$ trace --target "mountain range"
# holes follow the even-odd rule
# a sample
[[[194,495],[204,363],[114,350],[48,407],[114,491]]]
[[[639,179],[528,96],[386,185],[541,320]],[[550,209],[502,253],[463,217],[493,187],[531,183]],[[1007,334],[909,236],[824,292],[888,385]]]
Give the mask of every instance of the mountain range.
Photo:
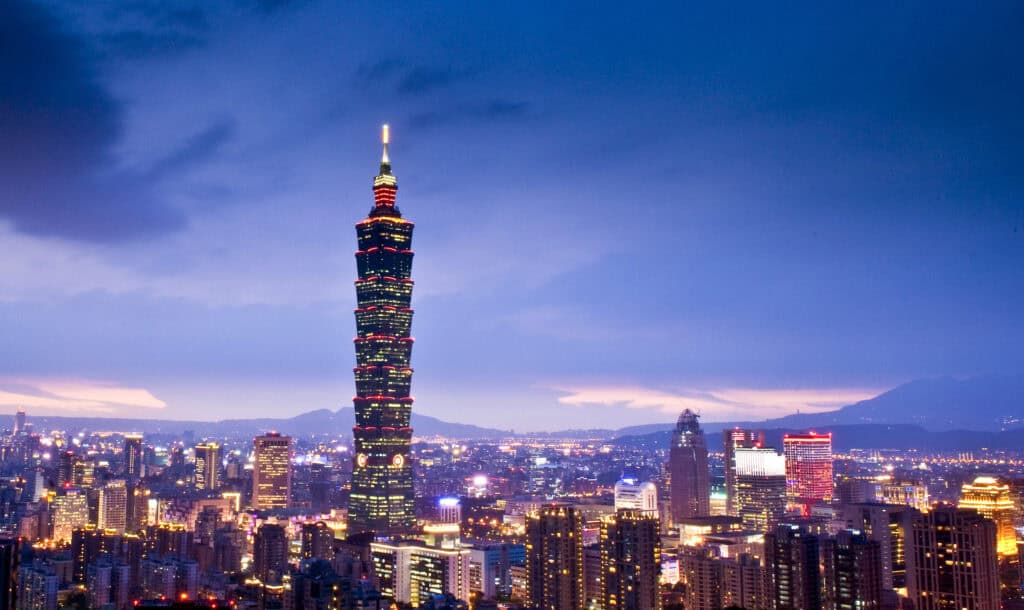
[[[820,430],[847,431],[847,440],[859,439],[872,445],[901,439],[911,447],[953,443],[957,436],[987,446],[996,446],[1007,429],[1024,428],[1024,377],[978,377],[960,380],[951,378],[924,379],[907,383],[872,398],[830,412],[791,415],[766,421],[708,422],[703,427],[710,434],[735,425],[775,431],[815,428]],[[331,435],[349,431],[354,423],[353,408],[345,407],[335,411],[319,409],[288,418],[235,419],[212,422],[172,420],[93,418],[58,416],[31,416],[37,428],[100,431],[135,431],[153,434],[180,434],[187,429],[211,436],[255,435],[271,429],[298,436]],[[493,440],[515,436],[511,431],[445,421],[414,411],[411,424],[418,436]],[[530,434],[536,436],[613,439],[634,438],[641,442],[652,442],[671,433],[673,422],[624,427],[620,429],[567,430]],[[949,434],[964,429],[978,434]]]

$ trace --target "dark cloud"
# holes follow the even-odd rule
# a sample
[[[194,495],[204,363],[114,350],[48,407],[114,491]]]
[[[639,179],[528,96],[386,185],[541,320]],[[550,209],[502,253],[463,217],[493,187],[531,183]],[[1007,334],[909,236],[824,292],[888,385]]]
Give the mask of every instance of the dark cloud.
[[[121,135],[122,108],[98,79],[88,47],[67,32],[43,9],[27,2],[11,1],[0,4],[0,131],[3,135],[3,145],[0,149],[0,216],[11,222],[16,230],[30,234],[90,241],[118,241],[176,231],[187,223],[182,213],[156,197],[144,177],[115,168],[111,150]]]
[[[151,169],[148,175],[153,179],[157,179],[169,173],[176,173],[189,168],[212,157],[221,150],[223,146],[233,138],[236,128],[234,121],[227,119],[213,123],[207,128],[191,137],[183,146],[155,164]]]
[[[501,99],[496,99],[488,102],[463,104],[425,112],[416,113],[410,117],[409,122],[414,128],[434,128],[464,122],[514,121],[530,118],[531,105],[527,102]]]
[[[467,70],[457,70],[450,66],[444,67],[417,64],[400,59],[391,58],[361,65],[356,72],[356,79],[361,86],[384,86],[393,94],[404,96],[413,96],[453,86],[472,77],[472,73]]]

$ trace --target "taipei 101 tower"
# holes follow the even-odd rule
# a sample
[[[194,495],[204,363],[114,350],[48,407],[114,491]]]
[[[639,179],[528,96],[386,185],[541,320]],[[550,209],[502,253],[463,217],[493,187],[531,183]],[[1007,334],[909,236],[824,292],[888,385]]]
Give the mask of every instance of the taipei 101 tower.
[[[410,246],[414,224],[404,219],[396,206],[397,181],[392,173],[388,154],[389,130],[386,124],[382,130],[383,152],[378,175],[373,180],[374,206],[367,218],[356,224],[358,248],[355,254],[358,269],[355,349],[356,355],[354,408],[355,412],[353,472],[348,517],[348,533],[371,532],[378,536],[392,536],[410,532],[415,524],[413,478],[409,452],[412,433],[410,418],[413,400],[409,393],[413,371],[410,362],[413,339],[410,334],[413,311],[410,306],[413,283],[411,276],[413,253]]]

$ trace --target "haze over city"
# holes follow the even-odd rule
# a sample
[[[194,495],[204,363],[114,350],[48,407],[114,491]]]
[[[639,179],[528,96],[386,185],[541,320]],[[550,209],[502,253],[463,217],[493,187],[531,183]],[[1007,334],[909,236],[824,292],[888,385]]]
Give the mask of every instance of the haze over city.
[[[413,384],[417,413],[481,426],[535,430],[672,422],[685,406],[700,411],[705,422],[759,419],[838,408],[919,378],[1019,375],[1024,349],[1019,300],[1024,291],[1024,195],[1020,5],[940,3],[846,7],[605,5],[588,9],[467,3],[342,5],[326,2],[134,3],[13,2],[0,6],[0,226],[1,412],[27,407],[35,414],[193,419],[287,417],[315,409],[351,406],[355,293],[354,224],[370,210],[383,122],[392,127],[391,161],[400,181],[400,206],[417,224]]]

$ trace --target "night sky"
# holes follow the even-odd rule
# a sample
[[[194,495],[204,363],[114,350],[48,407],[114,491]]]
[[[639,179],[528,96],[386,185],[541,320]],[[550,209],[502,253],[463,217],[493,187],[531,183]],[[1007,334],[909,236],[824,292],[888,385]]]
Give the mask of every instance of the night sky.
[[[370,210],[381,123],[390,123],[399,207],[416,225],[414,351],[416,411],[445,419],[520,430],[627,425],[671,420],[686,405],[700,410],[706,421],[759,418],[848,404],[915,378],[1020,373],[1024,355],[1024,35],[1024,5],[1019,2],[808,4],[462,3],[146,2],[32,3],[2,0],[0,9],[0,412],[24,406],[32,413],[191,418],[278,416],[352,405],[355,223]]]

